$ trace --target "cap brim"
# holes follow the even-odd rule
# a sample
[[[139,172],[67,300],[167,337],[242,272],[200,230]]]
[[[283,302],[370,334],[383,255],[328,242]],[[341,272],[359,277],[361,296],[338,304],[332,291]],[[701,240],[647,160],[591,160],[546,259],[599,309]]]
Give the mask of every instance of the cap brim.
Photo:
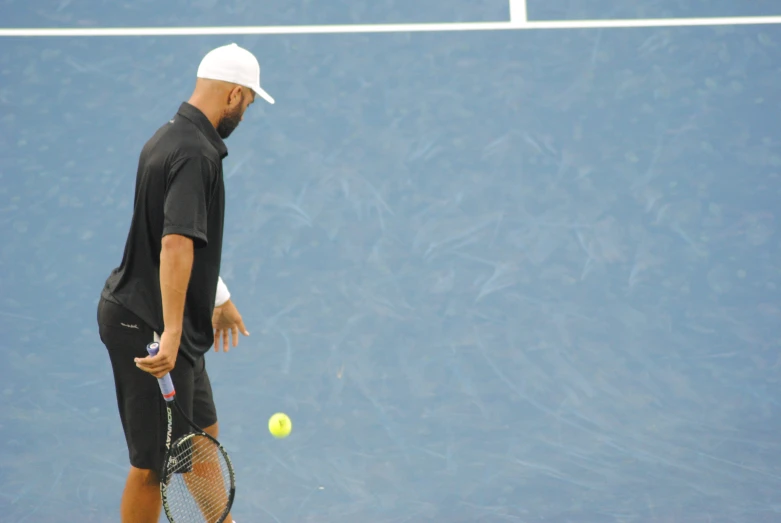
[[[264,90],[261,87],[257,86],[253,87],[253,91],[258,95],[269,103],[274,105],[275,101],[274,98],[270,95]]]

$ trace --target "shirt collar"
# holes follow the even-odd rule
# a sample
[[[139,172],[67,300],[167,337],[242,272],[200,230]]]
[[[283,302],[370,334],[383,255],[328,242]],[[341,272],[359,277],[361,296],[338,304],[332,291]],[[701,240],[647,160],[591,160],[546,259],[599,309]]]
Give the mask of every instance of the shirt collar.
[[[183,102],[180,106],[177,114],[192,122],[204,135],[217,150],[222,160],[228,155],[227,148],[222,138],[220,137],[215,128],[202,111],[189,103]]]

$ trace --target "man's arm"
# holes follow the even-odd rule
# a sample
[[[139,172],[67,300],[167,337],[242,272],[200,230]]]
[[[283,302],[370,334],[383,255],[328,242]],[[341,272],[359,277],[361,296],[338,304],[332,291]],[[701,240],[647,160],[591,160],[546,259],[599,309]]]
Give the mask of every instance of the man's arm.
[[[192,239],[181,235],[170,234],[163,237],[160,258],[160,287],[161,291],[164,325],[164,332],[181,337],[186,294],[191,274],[194,256],[194,247]]]
[[[139,368],[159,378],[174,368],[177,357],[183,329],[183,319],[186,297],[192,270],[196,241],[199,246],[207,243],[208,188],[214,176],[214,166],[201,155],[191,155],[176,163],[168,174],[167,187],[164,195],[163,210],[164,215],[161,245],[159,274],[150,277],[159,277],[163,315],[163,330],[160,341],[160,349],[157,355],[134,360]]]
[[[164,217],[160,257],[160,285],[164,325],[164,332],[181,337],[186,294],[191,276],[195,247],[204,245],[208,242],[207,231],[207,220],[209,205],[208,197],[210,184],[216,175],[215,167],[200,154],[194,154],[175,164],[170,173],[164,201]],[[161,351],[166,349],[163,344]]]
[[[159,378],[172,370],[175,366],[182,334],[185,303],[194,257],[194,247],[192,239],[178,234],[170,234],[162,237],[160,259],[160,271],[159,275],[164,323],[164,329],[160,339],[160,350],[157,355],[143,358],[136,358],[135,362],[139,368]]]

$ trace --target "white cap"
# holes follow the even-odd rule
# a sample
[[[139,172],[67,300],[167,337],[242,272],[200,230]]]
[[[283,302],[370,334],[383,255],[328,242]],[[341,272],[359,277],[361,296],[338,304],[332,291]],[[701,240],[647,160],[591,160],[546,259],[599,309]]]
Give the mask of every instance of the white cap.
[[[274,99],[264,90],[260,86],[260,66],[255,56],[250,52],[234,43],[213,49],[205,55],[200,64],[197,73],[198,78],[224,81],[249,88],[269,103],[274,104]]]

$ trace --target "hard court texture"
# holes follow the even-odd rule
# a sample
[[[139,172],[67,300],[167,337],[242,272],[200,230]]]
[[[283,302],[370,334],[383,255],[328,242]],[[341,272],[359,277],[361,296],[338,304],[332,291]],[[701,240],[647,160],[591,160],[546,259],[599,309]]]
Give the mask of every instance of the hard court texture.
[[[750,26],[278,36],[1,38],[0,49],[0,521],[36,523],[118,521],[118,505],[128,466],[107,354],[97,335],[96,306],[103,281],[121,257],[132,206],[136,161],[142,144],[190,95],[198,61],[210,48],[234,41],[256,53],[273,107],[258,100],[230,140],[226,164],[227,216],[222,274],[251,333],[235,350],[207,356],[226,448],[236,461],[238,490],[234,514],[239,523],[337,522],[534,523],[769,523],[781,520],[780,370],[781,322],[778,203],[781,192],[780,105],[781,29],[771,25]],[[282,1],[68,2],[0,2],[0,25],[7,27],[98,27],[486,21],[507,20],[506,1]],[[655,0],[649,2],[529,0],[529,18],[562,19],[775,14],[773,2]],[[295,429],[288,439],[272,439],[266,421],[278,410],[290,415]]]

